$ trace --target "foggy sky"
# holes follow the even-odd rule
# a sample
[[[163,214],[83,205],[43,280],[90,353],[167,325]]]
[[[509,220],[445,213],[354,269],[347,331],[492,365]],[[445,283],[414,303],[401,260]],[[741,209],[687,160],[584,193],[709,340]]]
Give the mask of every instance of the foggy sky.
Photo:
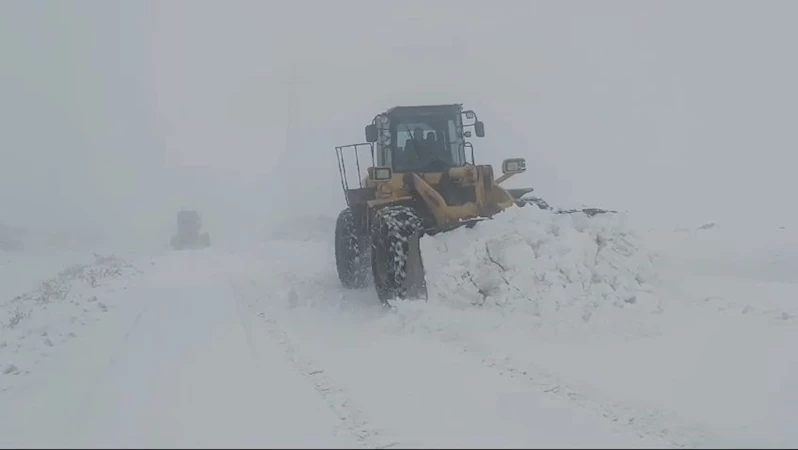
[[[259,227],[282,215],[336,214],[344,205],[333,146],[364,141],[363,128],[376,114],[396,104],[461,103],[476,110],[486,125],[486,138],[474,140],[478,161],[498,165],[504,157],[527,157],[528,172],[513,179],[512,186],[530,185],[553,204],[583,203],[625,210],[644,218],[693,225],[712,220],[724,222],[760,220],[794,225],[796,216],[789,208],[797,183],[794,177],[798,108],[797,3],[770,1],[548,1],[460,2],[300,1],[11,1],[0,2],[0,222],[16,225],[108,229],[117,226],[141,232],[172,230],[175,210],[186,207],[202,209],[212,229],[232,231],[240,227]]]

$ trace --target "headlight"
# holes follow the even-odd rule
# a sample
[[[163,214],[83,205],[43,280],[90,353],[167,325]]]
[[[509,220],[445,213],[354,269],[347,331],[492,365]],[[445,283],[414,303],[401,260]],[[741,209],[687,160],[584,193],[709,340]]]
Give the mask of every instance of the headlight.
[[[382,181],[383,180],[387,180],[391,178],[392,174],[391,168],[387,167],[372,167],[370,169],[371,179],[376,180]]]
[[[511,174],[524,172],[526,169],[525,162],[526,161],[522,158],[505,159],[502,164],[502,172],[505,174]]]

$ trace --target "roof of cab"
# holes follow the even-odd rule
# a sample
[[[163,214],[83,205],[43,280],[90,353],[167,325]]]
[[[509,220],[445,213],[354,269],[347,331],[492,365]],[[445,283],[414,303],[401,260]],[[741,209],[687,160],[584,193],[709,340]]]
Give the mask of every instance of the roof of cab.
[[[400,113],[416,113],[426,111],[433,113],[443,111],[449,111],[452,109],[461,109],[463,104],[437,104],[435,105],[400,106],[395,106],[387,110],[385,113],[389,115]]]

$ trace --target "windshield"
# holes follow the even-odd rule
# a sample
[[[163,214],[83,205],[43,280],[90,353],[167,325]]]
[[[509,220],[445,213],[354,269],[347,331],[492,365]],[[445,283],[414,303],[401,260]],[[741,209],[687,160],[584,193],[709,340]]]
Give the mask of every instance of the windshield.
[[[461,166],[466,163],[462,147],[461,127],[455,118],[449,118],[439,115],[423,115],[425,116],[393,118],[391,122],[392,138],[391,166],[395,172],[420,171],[440,171],[447,167]],[[459,119],[459,114],[455,117]]]

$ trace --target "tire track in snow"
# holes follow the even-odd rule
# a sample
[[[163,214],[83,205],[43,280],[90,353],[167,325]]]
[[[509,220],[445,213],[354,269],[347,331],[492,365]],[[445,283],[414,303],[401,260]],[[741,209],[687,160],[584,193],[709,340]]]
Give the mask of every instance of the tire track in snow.
[[[581,408],[590,410],[613,423],[616,427],[633,431],[641,437],[655,439],[675,448],[704,448],[733,445],[732,440],[714,435],[699,425],[691,423],[664,411],[642,405],[634,406],[612,399],[594,389],[583,387],[577,387],[542,367],[530,362],[521,362],[511,355],[497,356],[497,352],[473,340],[458,336],[454,337],[450,334],[443,336],[440,331],[426,329],[424,333],[433,337],[442,343],[470,356],[480,364],[497,372],[502,376],[506,376],[526,383],[549,395],[574,403]],[[397,315],[403,322],[409,320],[402,315],[400,308],[394,307],[386,311],[386,315]]]
[[[584,388],[575,388],[560,378],[551,374],[536,366],[529,364],[520,364],[508,356],[501,358],[483,354],[479,356],[481,363],[485,366],[495,370],[504,375],[533,385],[544,393],[567,399],[582,408],[592,410],[622,428],[632,428],[640,437],[651,437],[662,440],[669,445],[678,448],[693,448],[711,445],[707,434],[699,427],[681,422],[678,418],[671,417],[660,410],[649,408],[632,407],[610,399]]]
[[[102,385],[103,381],[107,379],[109,373],[118,367],[120,359],[127,355],[128,349],[127,347],[131,337],[138,329],[141,321],[144,316],[148,314],[155,300],[150,298],[143,305],[139,307],[132,321],[125,323],[124,332],[118,340],[109,348],[114,350],[93,371],[90,377],[92,381],[86,385],[91,388],[84,390],[80,396],[80,400],[71,405],[70,409],[72,413],[67,415],[70,424],[73,429],[77,429],[82,424],[85,419],[84,412],[86,405],[94,404],[98,394],[96,387]],[[125,317],[117,309],[118,318]]]
[[[283,352],[286,358],[301,375],[309,379],[317,393],[337,417],[341,420],[340,431],[351,434],[365,448],[387,449],[402,445],[399,441],[387,437],[383,430],[373,425],[368,419],[363,411],[359,409],[346,391],[332,382],[322,367],[310,360],[303,358],[285,331],[281,329],[276,319],[263,312],[253,314],[248,304],[241,304],[248,299],[239,283],[230,280],[229,284],[233,290],[236,307],[244,329],[250,350],[256,358],[257,349],[252,335],[252,331],[247,324],[247,317],[257,316],[263,325],[266,333],[279,347]],[[254,281],[250,281],[253,286],[257,285]]]

